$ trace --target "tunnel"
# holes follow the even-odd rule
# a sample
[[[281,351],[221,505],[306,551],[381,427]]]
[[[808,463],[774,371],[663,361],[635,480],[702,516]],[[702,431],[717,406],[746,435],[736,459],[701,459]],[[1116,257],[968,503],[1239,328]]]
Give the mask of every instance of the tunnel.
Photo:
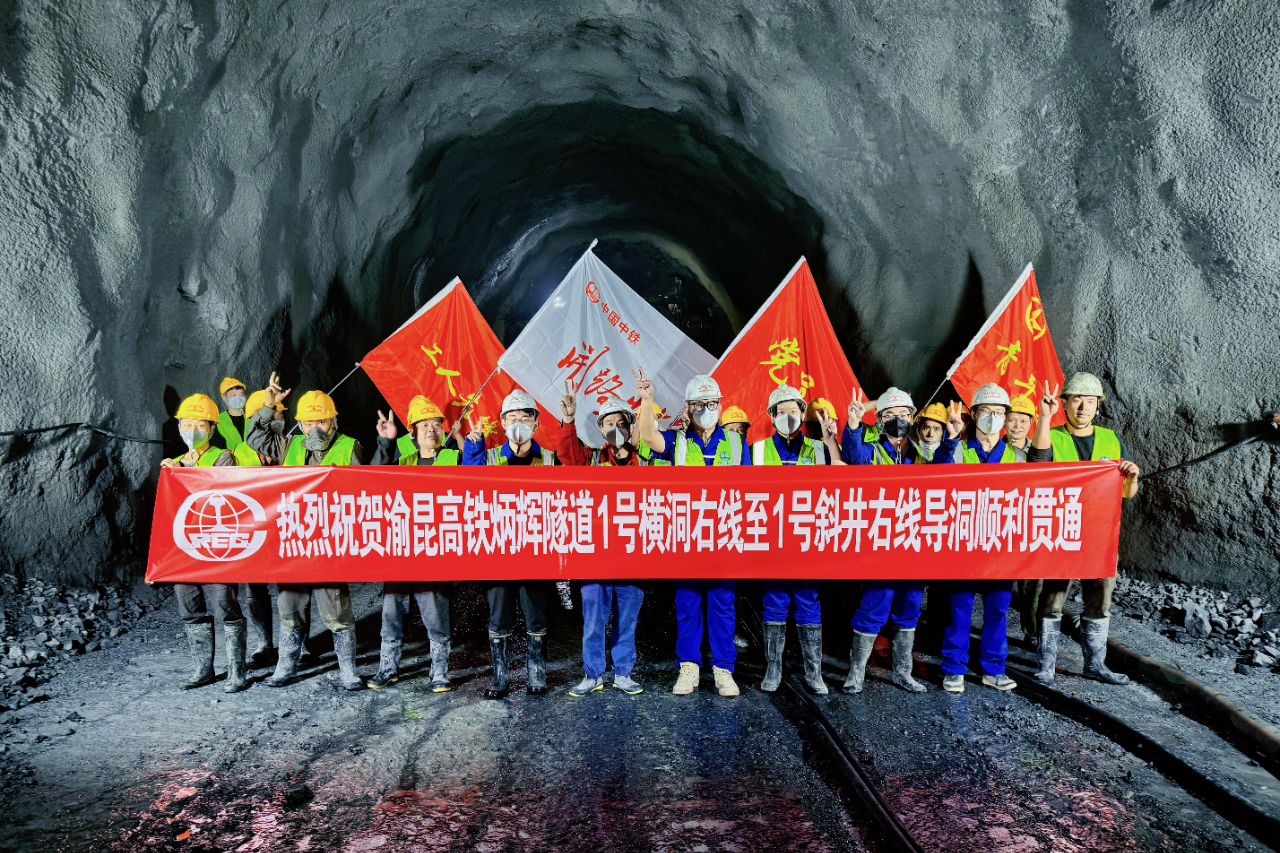
[[[1168,467],[1250,434],[1274,400],[1277,237],[1274,19],[1263,4],[1004,2],[977,16],[940,3],[894,10],[875,3],[565,3],[548,10],[515,3],[264,4],[179,0],[165,4],[119,3],[107,17],[61,3],[7,3],[0,33],[3,196],[5,430],[87,421],[131,437],[173,439],[176,400],[234,374],[259,385],[276,369],[296,388],[327,388],[455,275],[461,277],[502,342],[510,343],[577,256],[596,238],[601,259],[716,356],[802,254],[809,259],[830,317],[856,373],[873,395],[892,383],[925,397],[1025,264],[1034,263],[1063,369],[1095,371],[1112,391],[1103,409],[1146,471]],[[138,579],[145,558],[158,449],[80,431],[6,438],[0,448],[2,567],[11,575],[81,583]],[[1278,590],[1274,443],[1152,482],[1144,500],[1126,510],[1120,565],[1137,573],[1241,589]],[[336,394],[348,428],[371,439],[377,390],[359,373]]]

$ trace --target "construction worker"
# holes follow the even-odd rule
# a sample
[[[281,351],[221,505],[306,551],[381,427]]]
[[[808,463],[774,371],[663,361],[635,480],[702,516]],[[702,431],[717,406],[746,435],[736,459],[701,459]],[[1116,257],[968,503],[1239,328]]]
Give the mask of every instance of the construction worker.
[[[848,693],[860,693],[863,688],[866,666],[879,633],[888,620],[892,620],[897,630],[891,644],[892,682],[910,692],[924,692],[927,688],[912,677],[914,637],[919,620],[925,583],[919,579],[865,580],[858,609],[852,618],[853,638],[849,673],[841,688]],[[867,407],[861,400],[861,389],[855,387],[852,392],[847,421],[841,444],[841,455],[846,464],[920,464],[922,459],[908,437],[912,417],[916,411],[910,394],[891,386],[873,403],[877,414],[877,426],[869,426],[861,423]]]
[[[767,668],[759,689],[772,693],[780,686],[788,614],[794,603],[796,628],[802,654],[805,685],[814,694],[825,695],[828,691],[822,677],[822,634],[819,580],[775,579],[763,581],[764,644]],[[780,384],[769,394],[767,412],[776,430],[771,437],[754,443],[751,449],[754,465],[827,465],[840,458],[835,439],[838,424],[822,410],[818,414],[818,424],[822,427],[823,439],[810,438],[804,434],[806,404],[800,391],[786,384]]]
[[[635,629],[645,593],[638,582],[626,580],[588,580],[582,582],[580,590],[584,623],[582,645],[584,679],[569,690],[569,696],[582,697],[605,688],[606,640],[611,611],[615,611],[612,644],[608,650],[613,664],[613,686],[630,695],[642,693],[644,688],[630,676],[636,661]],[[601,448],[589,448],[577,436],[575,395],[570,383],[566,381],[564,398],[560,401],[561,419],[558,438],[559,457],[564,465],[629,466],[645,466],[649,463],[637,450],[638,439],[633,432],[637,418],[627,403],[617,398],[610,398],[600,408],[596,422],[607,443]]]
[[[214,616],[222,618],[227,658],[226,693],[237,692],[248,688],[245,666],[246,641],[245,620],[236,596],[237,585],[222,583],[193,584],[177,583],[174,588],[181,618],[185,627],[195,674],[181,685],[185,689],[199,688],[214,682]],[[161,468],[190,467],[223,467],[237,465],[234,454],[210,443],[219,418],[219,409],[210,397],[197,393],[182,401],[176,414],[180,434],[189,451],[181,456],[162,460]]]
[[[225,409],[220,412],[216,427],[214,445],[223,447],[235,454],[238,466],[249,467],[260,465],[261,461],[253,450],[246,443],[248,424],[246,418],[248,403],[244,384],[234,377],[225,377],[220,384],[220,395]]]
[[[272,614],[273,607],[268,583],[245,583],[246,610],[249,624],[255,635],[255,646],[248,656],[249,665],[254,668],[272,665],[275,654],[275,647]],[[242,467],[256,467],[264,465],[264,461],[245,440],[233,449],[237,464]],[[265,391],[259,390],[252,393],[243,404],[243,416],[250,419],[262,408],[265,398]],[[284,404],[278,404],[273,415],[272,427],[282,430],[284,423]],[[229,388],[226,396],[234,398],[237,393],[234,388]],[[230,417],[225,410],[221,415],[222,420]],[[268,464],[275,464],[275,460],[267,460]],[[240,402],[234,399],[228,402]]]
[[[968,665],[972,617],[975,595],[983,597],[983,624],[980,642],[980,663],[983,685],[1002,691],[1013,690],[1018,685],[1005,673],[1008,650],[1007,631],[1007,613],[1012,597],[1013,581],[1003,579],[953,581],[946,585],[949,592],[950,620],[943,634],[941,653],[944,691],[962,694]],[[1021,402],[1018,415],[1022,446],[1016,446],[1001,438],[1012,412],[1012,405],[1008,393],[996,383],[988,383],[975,392],[970,405],[973,437],[965,438],[966,429],[961,404],[953,402],[948,408],[947,436],[933,455],[934,464],[1027,463],[1026,430],[1032,420]],[[1041,426],[1047,440],[1048,418],[1042,420]]]
[[[924,408],[916,418],[916,437],[915,446],[918,454],[924,461],[929,462],[945,436],[945,427],[947,420],[947,408],[941,403],[932,403]]]
[[[742,436],[745,442],[750,426],[749,419],[744,410],[736,406],[727,406],[722,413],[720,423],[726,433],[735,432]]]
[[[403,644],[404,624],[410,613],[411,600],[416,600],[422,620],[429,636],[431,657],[430,685],[433,693],[447,692],[453,688],[448,675],[448,660],[451,648],[450,607],[453,588],[453,581],[415,581],[411,582],[384,582],[379,670],[367,683],[369,688],[380,689],[397,682]],[[391,411],[384,416],[379,410],[377,423],[378,445],[371,465],[425,466],[455,466],[461,463],[461,452],[443,446],[446,426],[444,414],[436,404],[419,395],[410,400],[407,415],[411,445],[407,450],[396,438],[397,429]],[[473,429],[469,438],[479,441],[484,437],[479,430]]]
[[[679,465],[752,465],[751,453],[744,453],[745,441],[739,433],[725,431],[720,424],[721,394],[717,382],[709,375],[696,375],[687,384],[681,422],[692,425],[693,429],[658,431],[650,404],[654,396],[654,385],[641,368],[632,372],[641,401],[638,433],[657,458]],[[674,582],[677,625],[677,655],[680,671],[672,692],[678,695],[691,694],[699,683],[703,629],[703,603],[706,602],[706,631],[710,644],[715,685],[720,696],[737,696],[740,692],[733,675],[737,649],[734,643],[736,580],[727,578],[711,579],[679,579]]]
[[[1066,423],[1048,430],[1045,437],[1039,428],[1032,443],[1037,450],[1051,450],[1054,462],[1119,460],[1119,470],[1123,478],[1123,498],[1131,498],[1137,493],[1140,468],[1125,458],[1125,447],[1115,431],[1094,424],[1098,406],[1105,398],[1100,380],[1093,374],[1078,371],[1067,380],[1061,390],[1061,407],[1065,413]],[[1117,580],[1114,575],[1108,578],[1081,580],[1084,603],[1082,626],[1082,647],[1085,674],[1105,683],[1121,685],[1130,683],[1128,676],[1110,670],[1105,663],[1112,594]],[[1071,580],[1047,579],[1043,583],[1039,608],[1040,630],[1037,640],[1038,670],[1033,676],[1046,685],[1054,680],[1063,608]],[[1041,402],[1041,427],[1047,425],[1060,406],[1056,394]]]
[[[287,398],[292,389],[282,389],[277,376],[273,371],[261,410],[250,419],[249,445],[263,457],[282,460],[283,466],[322,465],[359,465],[363,463],[363,452],[358,440],[339,432],[336,407],[329,395],[317,390],[304,393],[298,401],[296,416],[300,434],[290,438],[272,428],[276,406]],[[346,690],[360,690],[365,686],[355,669],[356,642],[355,625],[348,584],[279,583],[277,599],[281,628],[280,649],[275,673],[265,681],[268,686],[281,687],[294,680],[304,641],[310,630],[310,604],[314,595],[322,621],[332,633],[335,653],[339,667],[339,685]]]
[[[525,621],[527,640],[526,668],[528,681],[526,691],[533,696],[547,693],[544,643],[547,630],[547,609],[550,596],[549,583],[531,580],[516,584],[496,583],[488,585],[487,595],[489,607],[489,639],[493,665],[493,679],[484,694],[487,699],[502,699],[509,693],[508,641],[514,629],[514,611],[517,592]],[[531,394],[516,388],[504,399],[500,416],[507,439],[499,447],[486,450],[483,440],[467,439],[463,451],[463,464],[548,466],[560,464],[555,451],[541,448],[533,437],[538,428],[539,408]]]

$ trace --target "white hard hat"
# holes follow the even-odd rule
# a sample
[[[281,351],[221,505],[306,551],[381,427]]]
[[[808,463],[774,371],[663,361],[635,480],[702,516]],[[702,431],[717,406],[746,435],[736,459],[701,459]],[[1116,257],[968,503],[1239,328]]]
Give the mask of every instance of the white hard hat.
[[[1077,372],[1067,379],[1060,393],[1063,398],[1070,395],[1095,396],[1101,401],[1105,400],[1102,383],[1095,375],[1085,372]]]
[[[500,416],[505,416],[506,412],[517,410],[532,410],[536,412],[538,408],[536,401],[531,395],[524,391],[519,389],[515,389],[504,399]]]
[[[807,405],[801,391],[787,384],[783,383],[777,386],[770,394],[768,400],[768,410],[771,414],[775,412],[775,407],[786,401],[793,401],[798,402],[803,410]]]
[[[626,415],[629,424],[634,424],[636,420],[636,415],[627,403],[617,398],[611,398],[600,408],[597,420],[597,426],[599,427],[605,417],[612,414],[618,413],[622,413]]]
[[[709,375],[701,374],[693,377],[686,386],[685,398],[686,402],[715,400],[720,399],[721,393],[718,383]]]
[[[1007,413],[1011,407],[1009,395],[1005,389],[994,383],[988,383],[977,390],[974,394],[970,407],[971,411],[982,405],[999,405],[1004,407]]]
[[[913,415],[916,411],[910,394],[900,389],[890,386],[878,399],[876,408],[879,413],[889,408],[898,407],[908,407]]]

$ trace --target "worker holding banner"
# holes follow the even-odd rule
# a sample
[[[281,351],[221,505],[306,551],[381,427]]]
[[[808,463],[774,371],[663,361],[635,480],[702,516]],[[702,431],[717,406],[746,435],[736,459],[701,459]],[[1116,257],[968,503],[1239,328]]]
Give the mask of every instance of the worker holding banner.
[[[451,646],[450,609],[453,581],[384,582],[380,639],[379,671],[366,683],[369,688],[380,689],[397,682],[403,642],[404,623],[410,612],[412,599],[416,601],[429,637],[431,658],[430,685],[433,693],[447,692],[453,688],[447,673]],[[396,428],[391,411],[384,416],[379,410],[377,423],[378,445],[371,465],[423,466],[455,466],[461,463],[461,452],[443,446],[446,426],[443,411],[435,404],[419,394],[410,401],[408,409],[409,436],[413,444],[406,450],[396,439]],[[473,427],[468,439],[482,442],[483,434]]]
[[[826,695],[828,691],[822,677],[822,634],[819,580],[786,579],[763,580],[763,611],[766,672],[759,688],[772,694],[780,685],[788,614],[794,604],[796,628],[802,654],[805,685],[815,694]],[[767,411],[775,429],[773,436],[752,444],[753,465],[828,465],[839,458],[840,450],[835,440],[838,423],[821,411],[818,422],[824,431],[822,439],[808,438],[803,431],[807,406],[800,390],[782,383],[769,395]]]
[[[657,430],[651,406],[655,391],[653,383],[640,368],[632,372],[641,401],[638,429],[642,441],[650,447],[657,458],[679,466],[723,466],[752,464],[751,454],[744,452],[744,438],[736,432],[726,432],[720,424],[721,410],[720,389],[715,379],[706,374],[694,376],[686,385],[684,410],[679,418],[694,429]],[[675,580],[675,601],[677,621],[677,655],[680,671],[672,692],[678,695],[690,695],[698,685],[700,674],[704,598],[706,605],[706,632],[711,646],[713,677],[720,696],[738,696],[740,691],[732,676],[737,652],[734,642],[736,580],[721,578],[707,580],[681,579]]]
[[[273,428],[276,406],[289,396],[291,389],[282,389],[274,371],[264,395],[264,405],[251,420],[248,444],[263,457],[282,460],[283,466],[324,465],[360,465],[363,461],[362,448],[357,440],[338,431],[336,407],[329,395],[317,390],[304,393],[299,400],[296,413],[300,434],[290,438]],[[304,641],[310,632],[310,604],[314,594],[322,621],[332,633],[339,670],[339,686],[352,691],[365,687],[355,668],[355,623],[347,582],[333,584],[278,584],[277,604],[281,623],[281,634],[276,671],[265,682],[268,686],[282,687],[294,680]]]
[[[865,581],[859,606],[851,621],[853,636],[849,674],[841,688],[847,693],[862,692],[866,668],[878,634],[888,621],[892,620],[896,628],[892,646],[892,682],[910,692],[924,692],[926,688],[911,676],[915,631],[919,621],[925,583],[919,580],[900,578],[892,580]],[[912,417],[916,411],[910,394],[892,386],[876,400],[877,425],[873,427],[861,423],[867,407],[861,402],[862,391],[854,386],[840,453],[846,464],[918,464],[923,461],[908,436]],[[855,423],[860,424],[856,432],[850,426]]]
[[[603,689],[606,666],[606,635],[611,612],[616,607],[616,617],[613,622],[613,642],[609,651],[613,666],[613,685],[629,695],[643,693],[643,687],[630,677],[636,661],[635,630],[645,591],[638,582],[627,580],[584,580],[580,587],[584,621],[582,647],[584,679],[568,691],[570,696],[581,697]],[[560,404],[562,417],[559,435],[559,457],[564,465],[626,467],[646,466],[648,462],[636,450],[637,439],[633,433],[636,417],[627,403],[619,399],[610,399],[603,404],[597,417],[597,425],[606,441],[604,448],[589,448],[576,435],[576,399],[571,383],[566,380],[565,393]]]
[[[236,596],[237,585],[233,583],[210,583],[200,584],[174,583],[175,597],[188,639],[189,649],[195,669],[192,677],[182,684],[183,689],[195,689],[214,682],[214,619],[216,613],[223,621],[227,659],[227,683],[223,689],[229,693],[241,691],[249,687],[245,670],[246,639],[244,618]],[[207,395],[195,394],[182,401],[176,414],[180,435],[189,449],[183,456],[162,460],[161,467],[213,467],[236,466],[236,459],[232,452],[213,446],[210,440],[220,418],[217,405]]]
[[[484,695],[490,699],[502,699],[509,693],[508,641],[514,629],[514,609],[517,592],[526,623],[527,643],[526,665],[528,681],[526,689],[530,695],[542,695],[547,692],[544,644],[547,630],[547,610],[550,586],[544,581],[531,580],[517,584],[495,583],[488,587],[490,649],[493,662],[493,678]],[[555,451],[541,448],[533,437],[538,428],[539,411],[535,399],[523,390],[515,389],[503,400],[500,417],[507,438],[499,447],[485,450],[484,442],[469,436],[464,445],[463,464],[480,464],[502,466],[543,466],[560,464]]]
[[[1062,386],[1061,399],[1067,422],[1048,431],[1038,428],[1033,444],[1039,450],[1051,450],[1054,462],[1120,460],[1119,469],[1124,478],[1122,496],[1127,499],[1137,493],[1140,471],[1137,465],[1126,459],[1123,443],[1115,431],[1094,425],[1098,406],[1105,398],[1100,380],[1094,374],[1079,372],[1071,376]],[[1131,682],[1128,676],[1110,670],[1105,664],[1111,601],[1116,579],[1114,573],[1110,577],[1081,580],[1084,605],[1082,623],[1082,647],[1085,674],[1105,683],[1123,685]],[[1043,584],[1039,605],[1040,631],[1037,640],[1038,670],[1033,677],[1046,685],[1054,680],[1063,609],[1070,579],[1046,579]],[[1059,407],[1057,395],[1047,396],[1041,407],[1041,428],[1049,422],[1045,412],[1055,415]]]
[[[247,657],[251,667],[270,666],[275,649],[272,612],[273,607],[268,583],[245,583],[246,613],[249,625],[253,628],[256,636],[254,649]],[[264,463],[263,458],[245,440],[233,449],[239,467],[261,467]],[[244,418],[250,419],[262,408],[265,398],[265,391],[259,390],[249,395],[242,409]],[[276,405],[273,417],[273,427],[284,428],[283,405]],[[228,396],[235,396],[235,389],[229,389]],[[246,437],[249,423],[242,426]],[[275,464],[274,460],[269,460],[265,464]]]

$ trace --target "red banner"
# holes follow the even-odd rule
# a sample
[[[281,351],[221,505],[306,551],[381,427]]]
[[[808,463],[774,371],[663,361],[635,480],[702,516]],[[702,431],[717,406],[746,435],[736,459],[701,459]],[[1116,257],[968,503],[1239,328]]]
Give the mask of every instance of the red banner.
[[[606,467],[335,467],[162,469],[146,579],[155,582],[303,582],[565,578],[704,577],[765,578],[1088,578],[1113,576],[1116,567],[1122,481],[1116,461],[1105,462],[990,465],[776,467],[618,469]]]
[[[852,388],[860,385],[835,334],[806,260],[802,257],[775,291],[743,329],[721,358],[712,373],[721,388],[724,406],[740,406],[750,419],[749,443],[765,439],[774,433],[767,410],[768,395],[780,384],[784,383],[801,390],[808,402],[823,397],[834,405],[841,430],[845,424]],[[867,423],[875,423],[875,412],[868,412],[864,419]]]
[[[988,383],[996,383],[1005,389],[1011,397],[1028,396],[1036,402],[1044,392],[1044,383],[1061,388],[1064,378],[1043,310],[1033,268],[1029,264],[948,373],[948,377],[967,406],[977,389]],[[1051,423],[1057,425],[1065,422],[1065,412],[1060,409]]]

